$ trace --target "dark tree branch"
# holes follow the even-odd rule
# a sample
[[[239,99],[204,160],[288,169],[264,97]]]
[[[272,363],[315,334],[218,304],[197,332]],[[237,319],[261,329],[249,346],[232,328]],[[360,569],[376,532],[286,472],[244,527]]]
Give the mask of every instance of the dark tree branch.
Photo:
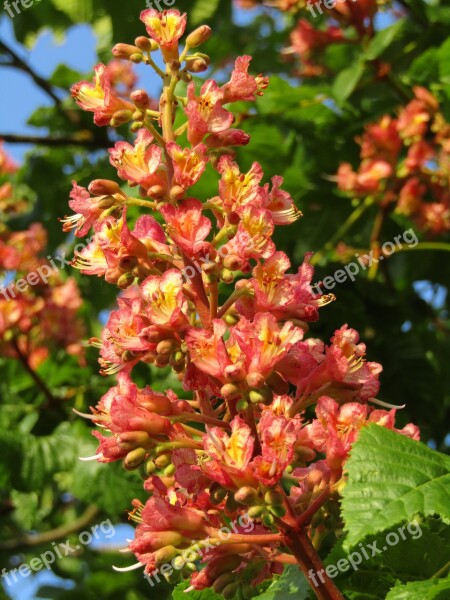
[[[40,534],[30,535],[26,535],[20,538],[7,540],[0,543],[0,552],[5,550],[14,551],[24,548],[32,547],[65,538],[74,533],[79,531],[89,525],[99,513],[99,509],[93,505],[88,507],[83,514],[71,523]]]
[[[18,340],[13,340],[12,344],[20,362],[36,384],[37,387],[41,390],[45,397],[47,401],[47,406],[54,409],[59,408],[60,404],[49,389],[46,384],[37,373],[31,366],[26,355],[22,352],[17,341]]]
[[[11,66],[20,69],[29,75],[33,80],[54,102],[62,111],[61,100],[55,93],[51,84],[45,79],[40,76],[24,61],[11,49],[4,42],[0,41],[0,52],[4,52],[11,57],[11,62],[6,66]]]

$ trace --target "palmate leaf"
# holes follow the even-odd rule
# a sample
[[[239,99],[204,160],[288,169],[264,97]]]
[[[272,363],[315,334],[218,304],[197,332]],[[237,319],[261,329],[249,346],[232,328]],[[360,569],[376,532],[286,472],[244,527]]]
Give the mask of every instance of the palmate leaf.
[[[347,534],[344,546],[347,551],[368,536],[387,529],[405,520],[412,521],[416,515],[431,516],[436,514],[450,519],[450,457],[431,450],[425,445],[376,425],[363,429],[358,441],[354,446],[346,466],[348,477],[348,483],[343,491],[342,512]]]
[[[288,565],[284,570],[281,576],[277,579],[260,595],[255,598],[255,600],[307,600],[313,597],[310,593],[310,587],[305,577],[298,567],[294,565]]]
[[[392,589],[390,591],[386,597],[386,600],[447,600],[450,596],[450,577],[443,579],[432,579],[420,582],[412,582],[405,585],[397,585]]]

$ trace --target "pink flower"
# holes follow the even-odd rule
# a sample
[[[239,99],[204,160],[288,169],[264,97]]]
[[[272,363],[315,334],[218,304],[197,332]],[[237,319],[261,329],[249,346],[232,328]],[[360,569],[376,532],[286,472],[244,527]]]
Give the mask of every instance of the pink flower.
[[[145,25],[149,36],[159,44],[166,61],[178,57],[178,43],[185,31],[187,20],[186,14],[181,14],[177,9],[172,9],[160,11],[153,9],[149,9],[141,12],[140,19]]]
[[[268,79],[261,76],[257,78],[253,77],[248,74],[248,68],[252,58],[251,56],[241,56],[236,59],[234,69],[231,76],[230,82],[226,84],[222,87],[224,94],[223,104],[240,101],[248,101],[255,100],[255,95],[262,95],[262,90],[268,86]]]
[[[71,93],[78,105],[84,110],[94,113],[94,121],[97,126],[102,126],[109,125],[112,118],[117,111],[122,110],[135,110],[132,104],[119,98],[113,90],[105,65],[100,63],[94,69],[95,73],[94,80],[92,84],[86,81],[82,81],[72,86]]]
[[[162,159],[162,152],[161,148],[153,143],[153,136],[145,129],[140,129],[133,146],[126,142],[116,142],[114,148],[109,150],[110,154],[110,162],[117,170],[119,177],[129,182],[130,185],[140,185],[145,195],[147,192],[156,190],[158,195],[161,196],[167,192],[168,184],[166,167]]]
[[[202,203],[198,200],[194,198],[188,198],[176,207],[170,204],[166,204],[161,207],[161,212],[168,226],[167,233],[183,252],[192,257],[205,253],[210,246],[204,241],[211,229],[211,223],[209,219],[202,215]]]
[[[149,276],[141,285],[141,290],[142,296],[146,303],[145,313],[153,325],[173,329],[179,332],[189,326],[189,322],[187,318],[187,301],[183,294],[183,278],[179,270],[171,269],[165,272],[163,276]]]
[[[282,477],[286,468],[292,461],[295,445],[297,441],[297,437],[296,428],[293,420],[282,417],[276,417],[272,412],[267,410],[263,414],[258,424],[258,430],[262,448],[261,455],[257,456],[252,463],[255,477],[263,484],[269,486],[274,486]]]
[[[178,185],[184,190],[194,185],[199,180],[205,169],[208,162],[208,158],[206,152],[206,146],[201,144],[191,149],[187,148],[182,148],[174,142],[167,143],[167,150],[169,155],[172,159],[174,168],[174,183]]]
[[[256,312],[270,312],[279,320],[298,319],[308,322],[319,320],[318,307],[324,304],[323,299],[317,301],[311,287],[314,270],[309,261],[311,254],[307,254],[304,262],[296,275],[284,275],[291,265],[289,259],[283,252],[277,252],[263,263],[258,264],[253,271],[253,277],[250,281],[254,291],[254,297],[244,296],[237,303],[237,309],[247,318],[252,318]]]
[[[223,108],[224,92],[220,90],[216,82],[212,80],[208,80],[202,85],[199,96],[195,96],[195,85],[192,81],[188,87],[188,101],[185,111],[188,118],[188,138],[190,143],[194,146],[202,142],[204,136],[208,133],[220,133],[229,129],[233,121],[233,115]]]
[[[203,443],[205,451],[211,460],[202,464],[202,471],[214,480],[226,487],[238,488],[255,482],[249,465],[253,454],[254,441],[249,426],[238,416],[231,421],[232,432],[230,436],[222,429],[214,427],[209,429],[208,434],[203,437]]]

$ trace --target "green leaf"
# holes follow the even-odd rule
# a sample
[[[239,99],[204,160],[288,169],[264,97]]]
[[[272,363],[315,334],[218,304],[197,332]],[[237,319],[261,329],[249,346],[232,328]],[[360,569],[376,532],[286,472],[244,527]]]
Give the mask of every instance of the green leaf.
[[[194,5],[189,15],[190,26],[196,26],[201,24],[214,16],[218,8],[219,8],[220,0],[197,0]]]
[[[90,23],[93,17],[93,0],[53,0],[54,6],[65,14],[75,23],[83,22]]]
[[[310,587],[305,577],[298,567],[294,565],[289,565],[284,570],[281,576],[272,583],[261,595],[257,596],[254,600],[307,600],[310,596]]]
[[[439,74],[441,82],[446,84],[450,83],[450,37],[439,49],[438,53],[439,67]]]
[[[363,55],[364,59],[369,60],[373,60],[379,57],[390,45],[395,39],[405,25],[406,19],[401,19],[391,26],[384,29],[378,32],[371,41]]]
[[[411,521],[419,514],[430,516],[435,514],[450,518],[450,457],[434,451],[423,444],[381,427],[376,425],[364,429],[353,448],[346,468],[348,475],[348,483],[343,491],[342,512],[347,536],[344,548],[349,549],[369,535],[377,533],[405,520]]]
[[[390,591],[386,597],[386,600],[447,600],[450,596],[450,576],[445,579],[434,579],[418,582],[412,582],[405,585],[397,585],[392,589]]]
[[[190,585],[190,583],[186,581],[179,583],[173,591],[172,600],[184,600],[188,597],[193,600],[223,600],[223,596],[217,594],[211,589],[206,589],[199,591],[191,591],[187,595],[185,591]]]
[[[346,69],[340,72],[335,81],[332,88],[332,92],[334,97],[339,104],[343,104],[351,95],[355,89],[364,73],[365,69],[364,63],[359,58],[355,63]]]

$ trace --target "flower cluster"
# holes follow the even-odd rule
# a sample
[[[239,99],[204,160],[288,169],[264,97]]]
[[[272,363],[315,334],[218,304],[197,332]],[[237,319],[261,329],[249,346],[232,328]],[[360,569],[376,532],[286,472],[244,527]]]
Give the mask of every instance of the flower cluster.
[[[308,525],[304,512],[316,513],[314,528],[326,527],[321,505],[336,497],[344,481],[343,467],[360,429],[374,422],[394,430],[395,410],[376,410],[381,365],[365,361],[366,350],[356,331],[345,325],[335,333],[329,344],[306,336],[309,324],[317,320],[319,309],[334,299],[331,295],[317,299],[311,288],[313,273],[309,253],[297,273],[287,274],[291,266],[288,256],[277,250],[273,240],[274,227],[290,225],[301,215],[279,176],[266,183],[259,163],[243,173],[236,162],[233,147],[250,141],[244,132],[234,128],[230,103],[253,100],[269,85],[266,78],[249,74],[250,56],[238,57],[227,82],[221,85],[211,78],[198,87],[191,74],[205,70],[210,58],[195,49],[210,38],[210,28],[203,25],[187,36],[183,50],[178,47],[186,26],[186,16],[175,10],[160,12],[150,9],[140,15],[150,37],[137,37],[134,45],[118,44],[112,54],[151,66],[162,79],[162,93],[158,108],[150,107],[148,94],[140,88],[123,97],[114,93],[103,65],[96,66],[95,82],[74,85],[73,94],[82,109],[94,112],[95,123],[115,126],[129,121],[134,142],[118,141],[109,153],[119,178],[137,191],[132,197],[112,181],[96,180],[87,189],[74,184],[70,204],[76,215],[66,218],[65,227],[84,237],[92,227],[94,234],[89,246],[75,256],[74,265],[84,273],[102,277],[124,290],[98,341],[102,374],[117,374],[117,381],[88,416],[103,431],[94,433],[100,443],[95,459],[103,462],[122,461],[126,469],[139,469],[150,497],[144,506],[136,500],[131,515],[139,524],[129,548],[149,575],[170,560],[195,590],[211,587],[231,599],[242,589],[249,598],[255,586],[297,560],[288,533]],[[163,393],[133,383],[133,371],[138,362],[174,369],[186,394],[181,400],[171,389]],[[218,534],[221,528],[247,514],[256,522],[251,534],[239,527],[224,541]],[[205,172],[218,184],[209,198],[199,198],[194,187]],[[209,550],[201,557],[184,564],[182,556],[194,544]],[[410,424],[400,433],[417,439],[419,430]],[[160,49],[166,69],[160,69],[152,54]],[[129,222],[136,214],[136,206],[143,210],[131,229]],[[178,88],[180,82],[188,83],[185,97]]]
[[[283,55],[288,58],[299,59],[299,64],[296,68],[296,75],[303,77],[315,77],[324,75],[328,73],[327,63],[324,59],[324,49],[335,43],[354,44],[356,38],[360,40],[374,35],[374,19],[380,6],[386,4],[372,0],[339,0],[328,2],[308,0],[271,0],[263,3],[274,7],[283,12],[288,12],[295,15],[309,11],[309,16],[315,19],[320,18],[320,26],[302,16],[296,23],[290,34],[290,44],[283,51]],[[240,7],[245,9],[252,8],[262,3],[255,0],[236,0]]]
[[[33,223],[25,230],[17,231],[11,230],[5,222],[0,222],[0,275],[4,283],[0,290],[0,350],[2,355],[26,361],[30,367],[34,369],[47,358],[52,348],[64,348],[68,353],[82,357],[83,353],[80,341],[84,333],[81,322],[77,319],[76,314],[82,302],[75,280],[71,277],[65,280],[51,268],[48,261],[40,256],[45,249],[47,242],[46,230],[38,223]],[[28,211],[28,202],[16,197],[11,176],[18,168],[8,156],[0,144],[0,204],[2,216],[17,215]],[[28,279],[22,279],[24,286],[18,284],[22,275]],[[52,273],[50,278],[42,276],[46,273]],[[18,285],[9,283],[16,280]],[[4,287],[6,281],[9,285]]]
[[[337,178],[339,188],[352,196],[363,197],[372,196],[382,205],[408,217],[420,228],[431,235],[441,234],[450,230],[450,194],[448,185],[450,170],[450,125],[439,110],[439,104],[435,97],[422,87],[415,87],[414,92],[414,99],[399,111],[398,117],[383,116],[379,122],[367,126],[362,137],[357,139],[361,147],[361,163],[356,173],[348,162],[340,165]]]

